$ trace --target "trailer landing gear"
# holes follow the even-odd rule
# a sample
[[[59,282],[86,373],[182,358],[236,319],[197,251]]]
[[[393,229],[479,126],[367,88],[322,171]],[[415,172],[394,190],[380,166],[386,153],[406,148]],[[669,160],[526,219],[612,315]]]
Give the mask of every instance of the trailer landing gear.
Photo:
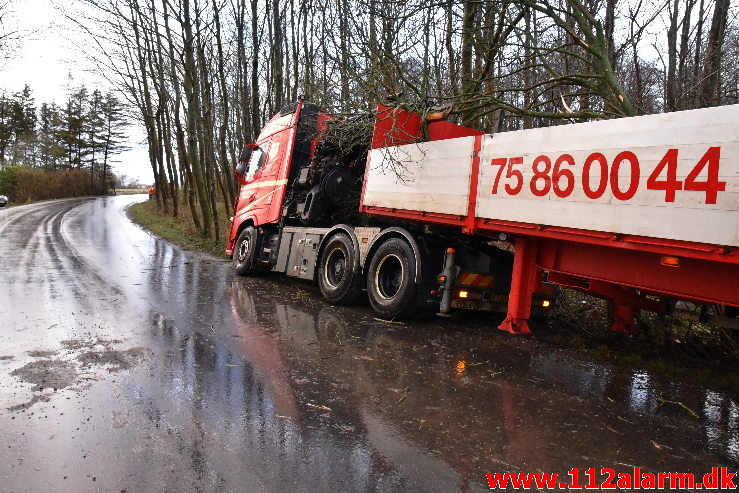
[[[639,333],[639,329],[635,322],[635,315],[636,311],[634,307],[616,302],[611,302],[611,314],[613,322],[609,328],[610,331],[627,334],[635,335]]]
[[[524,237],[518,237],[515,243],[515,251],[507,315],[505,319],[498,328],[513,334],[531,334],[527,321],[530,316],[532,299],[536,285],[537,261],[537,250],[538,244],[536,240]]]

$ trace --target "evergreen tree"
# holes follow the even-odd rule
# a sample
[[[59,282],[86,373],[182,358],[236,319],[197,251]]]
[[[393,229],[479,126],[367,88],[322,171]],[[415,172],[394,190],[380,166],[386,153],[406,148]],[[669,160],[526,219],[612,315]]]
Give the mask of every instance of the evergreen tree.
[[[83,126],[86,133],[86,141],[84,146],[87,150],[87,161],[90,168],[91,184],[92,188],[96,186],[96,170],[100,173],[97,163],[101,159],[101,155],[104,151],[104,136],[105,122],[102,110],[104,103],[104,98],[101,92],[96,88],[90,96],[88,101],[84,124]],[[105,181],[104,177],[97,182],[102,185]]]
[[[54,103],[51,104],[43,103],[39,112],[39,126],[37,130],[37,163],[41,166],[56,170],[60,168],[65,155],[65,151],[61,137],[62,129],[63,131],[61,112],[60,108]]]
[[[37,111],[30,87],[26,85],[23,90],[8,97],[6,93],[0,93],[0,170],[5,164],[33,166],[56,170],[68,168],[80,168],[89,170],[89,190],[106,194],[115,183],[115,177],[111,171],[114,156],[128,149],[125,144],[128,121],[125,107],[113,92],[104,93],[96,88],[91,94],[84,86],[68,90],[68,96],[63,109],[54,103],[43,103]]]
[[[11,161],[13,165],[32,164],[36,136],[35,131],[37,121],[35,103],[29,86],[25,85],[23,90],[15,94],[11,103],[10,116],[10,124],[13,132],[12,143]]]
[[[85,131],[85,116],[84,109],[87,98],[87,89],[81,86],[78,90],[69,93],[63,113],[63,128],[59,135],[64,145],[66,152],[68,166],[78,168],[82,167],[83,161],[83,157],[86,153],[84,137]]]
[[[124,144],[126,137],[125,130],[128,124],[124,106],[116,96],[111,92],[107,92],[101,108],[102,118],[104,125],[104,130],[102,136],[102,170],[103,182],[106,187],[106,192],[111,177],[110,168],[111,157],[131,148]]]
[[[13,129],[11,121],[11,101],[6,96],[4,92],[0,96],[0,169],[7,163],[6,155],[13,133]]]

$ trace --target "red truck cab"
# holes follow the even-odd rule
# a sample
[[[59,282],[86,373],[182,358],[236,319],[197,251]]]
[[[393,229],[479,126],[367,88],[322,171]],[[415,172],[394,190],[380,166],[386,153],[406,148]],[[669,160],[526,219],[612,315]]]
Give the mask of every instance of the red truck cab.
[[[254,144],[247,145],[239,159],[237,174],[241,187],[234,208],[234,216],[226,250],[227,255],[233,255],[234,245],[240,231],[247,225],[257,227],[266,224],[275,224],[279,223],[287,186],[299,167],[309,162],[315,151],[316,144],[330,116],[315,105],[298,101],[283,108],[265,125]]]

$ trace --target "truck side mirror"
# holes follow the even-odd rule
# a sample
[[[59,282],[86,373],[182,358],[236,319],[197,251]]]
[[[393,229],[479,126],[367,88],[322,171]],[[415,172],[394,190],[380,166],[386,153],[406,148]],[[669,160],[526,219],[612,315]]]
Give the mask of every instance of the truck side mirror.
[[[246,165],[243,161],[239,161],[236,166],[235,170],[235,174],[240,184],[242,185],[246,184],[245,176],[246,174]]]
[[[8,198],[4,195],[0,195],[0,207],[5,207],[9,202]]]
[[[250,159],[252,154],[255,149],[259,149],[259,146],[255,144],[247,144],[243,149],[239,157],[237,165],[235,169],[235,173],[240,184],[242,185],[246,184],[246,171],[247,165]]]
[[[250,146],[246,145],[248,146],[244,146],[239,158],[239,163],[246,165],[246,163],[248,163],[250,157],[253,150]]]

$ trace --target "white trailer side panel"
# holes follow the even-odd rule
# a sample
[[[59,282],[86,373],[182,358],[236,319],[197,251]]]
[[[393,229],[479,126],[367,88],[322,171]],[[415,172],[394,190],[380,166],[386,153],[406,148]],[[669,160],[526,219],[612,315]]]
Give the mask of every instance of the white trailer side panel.
[[[502,133],[483,136],[476,217],[687,241],[739,246],[739,105]],[[589,172],[585,173],[585,161],[595,153],[603,154],[590,159]],[[540,177],[534,177],[535,165]]]
[[[465,216],[467,212],[474,138],[469,136],[460,138],[377,149],[371,150],[362,205],[369,206]]]
[[[724,245],[739,246],[739,105],[510,132],[482,136],[475,217],[623,234]],[[371,150],[363,200],[363,206],[467,216],[474,136]]]

